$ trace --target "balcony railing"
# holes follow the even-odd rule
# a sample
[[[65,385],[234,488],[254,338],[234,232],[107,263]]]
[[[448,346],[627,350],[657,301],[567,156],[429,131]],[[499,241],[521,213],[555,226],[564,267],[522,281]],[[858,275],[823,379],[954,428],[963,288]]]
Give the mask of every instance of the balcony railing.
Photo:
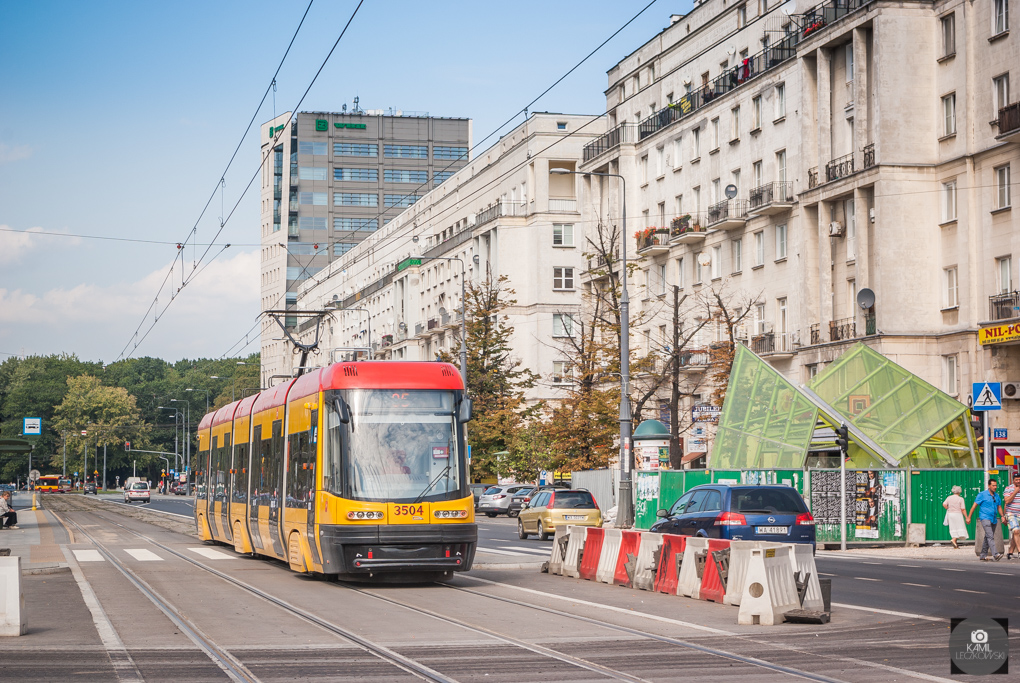
[[[577,208],[577,203],[576,199],[554,198],[549,198],[549,212],[576,212]]]
[[[637,234],[637,248],[639,252],[654,247],[664,247],[668,248],[670,239],[670,231],[665,228],[655,228],[652,232],[642,231]]]
[[[809,327],[810,344],[815,345],[821,343],[820,332],[820,324],[814,324]]]
[[[709,366],[709,353],[703,349],[694,349],[690,350],[684,350],[679,353],[679,363],[681,367],[688,368],[701,368]]]
[[[634,124],[625,124],[619,125],[600,136],[583,148],[583,161],[586,162],[599,156],[623,143],[635,141]]]
[[[1020,132],[1020,100],[1004,107],[999,110],[998,123],[998,135],[1001,136]]]
[[[868,169],[874,167],[876,164],[875,147],[874,143],[864,146],[863,153],[863,168]]]
[[[788,181],[776,181],[761,185],[752,189],[749,195],[749,200],[748,209],[751,211],[769,206],[775,203],[782,204],[792,203],[793,199],[792,186],[792,182]]]
[[[854,154],[850,153],[829,162],[826,166],[826,182],[831,182],[848,176],[854,174]]]
[[[819,185],[818,178],[818,169],[819,168],[815,167],[808,170],[808,188],[810,189],[815,187]]]
[[[865,328],[866,326],[865,334],[868,336],[877,334],[877,329],[876,318],[874,314],[865,316]]]
[[[1014,291],[989,297],[990,311],[990,320],[1002,320],[1020,317],[1020,292]]]
[[[803,27],[801,33],[803,38],[820,31],[826,26],[835,22],[847,15],[869,4],[873,0],[828,0],[805,13],[801,18]]]
[[[673,218],[670,222],[670,237],[675,239],[685,235],[702,235],[707,232],[706,228],[702,225],[702,220],[700,216],[696,214],[687,214]]]
[[[427,329],[432,330],[439,326],[439,320],[436,318],[432,318],[427,321]]]
[[[734,227],[745,223],[747,214],[746,208],[746,204],[739,200],[731,199],[719,202],[709,207],[706,217],[706,221],[707,227],[717,226],[728,227]]]
[[[767,354],[775,352],[775,336],[773,332],[766,332],[752,337],[751,342],[751,350],[755,353],[759,355]]]
[[[831,342],[842,341],[852,339],[856,337],[856,326],[854,317],[845,319],[830,321],[829,326],[829,336]]]

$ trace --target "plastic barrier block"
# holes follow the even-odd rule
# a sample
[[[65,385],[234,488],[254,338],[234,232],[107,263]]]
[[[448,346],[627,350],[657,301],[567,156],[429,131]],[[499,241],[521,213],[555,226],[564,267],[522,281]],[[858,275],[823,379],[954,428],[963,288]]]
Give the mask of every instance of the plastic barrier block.
[[[802,606],[804,610],[815,611],[824,611],[824,604],[812,547],[808,544],[791,544],[791,558],[795,580],[806,581],[806,592],[803,599]]]
[[[777,542],[749,541],[733,540],[730,544],[730,561],[728,575],[725,584],[726,588],[723,603],[731,605],[739,605],[751,550],[757,548],[781,547],[783,545]]]
[[[20,636],[27,633],[27,616],[24,593],[21,583],[22,572],[20,556],[5,556],[0,558],[0,636]]]
[[[773,625],[782,621],[782,615],[791,610],[799,609],[799,598],[793,576],[792,563],[790,556],[794,551],[787,545],[776,548],[752,549],[745,578],[738,615],[738,625]]]
[[[612,584],[614,579],[622,538],[623,531],[619,529],[608,529],[604,531],[601,554],[595,576],[596,581],[603,583]]]
[[[688,537],[670,534],[662,534],[662,543],[654,581],[654,591],[674,595],[678,594],[678,581],[685,550],[686,541]]]
[[[567,526],[568,540],[562,566],[562,575],[574,578],[579,578],[579,566],[584,550],[588,527],[578,526]]]
[[[699,557],[708,551],[708,538],[692,536],[687,539],[681,568],[678,579],[678,594],[698,599],[701,581],[701,576],[698,570]]]
[[[563,570],[563,563],[569,538],[569,531],[570,527],[559,525],[556,529],[548,564],[548,570],[550,574],[561,575]]]
[[[664,535],[656,533],[644,532],[640,534],[640,543],[631,574],[631,586],[641,590],[654,590],[659,553],[664,541]]]
[[[633,573],[636,569],[637,557],[641,543],[642,532],[626,530],[621,532],[621,540],[612,583],[629,587],[633,587]],[[628,561],[633,569],[630,575],[627,571]]]
[[[588,527],[579,566],[578,567],[578,577],[587,580],[595,580],[596,574],[598,568],[602,548],[605,529],[594,527]]]
[[[725,591],[725,581],[724,572],[728,570],[729,563],[728,552],[730,541],[723,539],[708,539],[708,552],[699,592],[699,599],[722,603]],[[725,563],[725,568],[721,566],[721,563]]]

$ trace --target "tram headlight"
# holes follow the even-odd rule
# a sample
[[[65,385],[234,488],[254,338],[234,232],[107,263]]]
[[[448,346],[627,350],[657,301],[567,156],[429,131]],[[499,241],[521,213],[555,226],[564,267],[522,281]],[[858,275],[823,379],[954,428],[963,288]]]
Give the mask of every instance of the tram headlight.
[[[468,510],[434,510],[434,516],[439,519],[463,518],[467,518],[468,514]]]
[[[383,511],[370,511],[361,510],[357,511],[351,511],[347,513],[347,519],[352,520],[374,520],[383,519],[384,515]]]

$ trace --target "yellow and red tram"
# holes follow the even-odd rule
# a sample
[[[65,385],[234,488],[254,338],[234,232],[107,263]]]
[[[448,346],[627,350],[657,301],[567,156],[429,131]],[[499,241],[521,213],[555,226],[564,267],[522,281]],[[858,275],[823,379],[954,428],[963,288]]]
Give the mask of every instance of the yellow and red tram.
[[[470,569],[477,541],[473,497],[469,489],[464,427],[471,414],[459,371],[449,364],[430,362],[349,362],[318,369],[205,415],[199,425],[195,516],[201,538],[231,545],[239,552],[250,552],[286,561],[294,571],[333,574],[349,578],[435,577]]]

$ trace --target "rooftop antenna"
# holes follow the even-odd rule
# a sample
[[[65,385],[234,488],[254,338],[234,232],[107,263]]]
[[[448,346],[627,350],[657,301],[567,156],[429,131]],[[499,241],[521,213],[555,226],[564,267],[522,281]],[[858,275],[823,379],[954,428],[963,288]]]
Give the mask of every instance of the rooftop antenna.
[[[342,107],[342,112],[345,113],[346,113],[347,109],[347,105],[345,104],[343,104]]]

